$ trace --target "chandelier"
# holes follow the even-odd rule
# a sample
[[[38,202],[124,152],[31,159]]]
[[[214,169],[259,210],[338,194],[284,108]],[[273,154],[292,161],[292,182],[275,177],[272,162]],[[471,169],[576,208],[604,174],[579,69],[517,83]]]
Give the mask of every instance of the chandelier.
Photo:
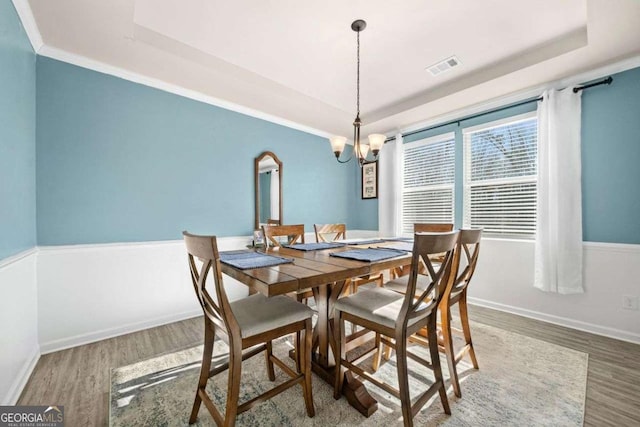
[[[357,110],[356,117],[353,123],[354,128],[353,139],[353,152],[349,158],[341,161],[340,156],[344,150],[347,138],[342,136],[334,136],[330,138],[330,144],[338,162],[341,163],[346,163],[350,161],[354,154],[357,158],[360,166],[369,161],[374,161],[378,159],[379,152],[385,142],[386,136],[381,134],[372,134],[368,136],[369,144],[360,142],[360,129],[361,125],[360,112],[360,32],[366,28],[366,21],[358,19],[351,24],[351,29],[357,33],[357,64],[356,87],[356,108]],[[370,151],[373,158],[367,157]]]

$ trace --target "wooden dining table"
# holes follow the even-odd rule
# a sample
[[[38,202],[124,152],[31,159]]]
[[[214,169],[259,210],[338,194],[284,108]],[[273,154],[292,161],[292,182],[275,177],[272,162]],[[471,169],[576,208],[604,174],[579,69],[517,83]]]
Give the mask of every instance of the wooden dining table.
[[[335,380],[335,342],[333,322],[333,305],[342,293],[347,279],[379,273],[394,268],[406,266],[411,263],[411,253],[393,258],[372,262],[354,260],[331,256],[331,252],[338,252],[367,247],[385,247],[397,242],[386,241],[373,244],[358,245],[354,242],[342,247],[311,251],[305,251],[283,247],[277,248],[253,249],[264,253],[292,259],[293,263],[244,270],[222,263],[222,269],[224,273],[247,285],[254,292],[260,292],[267,296],[272,296],[311,290],[313,291],[318,316],[314,331],[314,350],[312,356],[313,371],[332,386]],[[351,405],[368,417],[377,410],[377,402],[367,391],[365,385],[348,372],[344,382],[343,393]],[[371,341],[372,336],[364,329],[351,335],[347,340],[347,350]]]

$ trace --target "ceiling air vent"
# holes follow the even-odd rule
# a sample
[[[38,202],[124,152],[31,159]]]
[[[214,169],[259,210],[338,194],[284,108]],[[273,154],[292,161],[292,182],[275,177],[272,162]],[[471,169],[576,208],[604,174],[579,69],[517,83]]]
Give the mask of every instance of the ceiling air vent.
[[[434,77],[449,70],[461,64],[459,60],[456,56],[451,56],[451,57],[430,66],[426,68]]]

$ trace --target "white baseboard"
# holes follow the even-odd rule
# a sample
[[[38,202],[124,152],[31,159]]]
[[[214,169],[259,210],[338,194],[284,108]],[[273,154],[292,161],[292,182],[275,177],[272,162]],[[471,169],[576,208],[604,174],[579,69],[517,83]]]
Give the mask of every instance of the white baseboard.
[[[41,355],[38,349],[34,349],[30,357],[26,361],[20,370],[3,401],[2,405],[16,405],[21,394],[39,360]]]
[[[637,344],[640,344],[640,334],[630,332],[580,321],[521,308],[476,298],[469,297],[467,301],[471,304],[483,307],[505,312],[561,326],[594,334]]]
[[[192,318],[197,317],[202,315],[202,310],[179,313],[148,320],[123,325],[116,327],[65,338],[42,343],[40,346],[42,354],[46,354],[107,339],[139,331],[159,326]]]

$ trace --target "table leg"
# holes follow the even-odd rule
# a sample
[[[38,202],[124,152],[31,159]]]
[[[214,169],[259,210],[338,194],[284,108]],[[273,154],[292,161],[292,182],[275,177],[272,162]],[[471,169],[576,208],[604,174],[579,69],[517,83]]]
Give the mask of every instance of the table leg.
[[[319,342],[317,362],[324,368],[330,368],[335,366],[335,360],[332,352],[330,348],[331,330],[330,323],[332,320],[333,305],[330,300],[330,295],[333,290],[331,285],[317,287],[317,294],[314,290],[314,296],[316,299],[316,305],[318,312],[318,317],[316,327],[318,331],[318,336]]]
[[[318,338],[318,352],[313,354],[312,367],[314,372],[328,383],[333,386],[335,379],[335,340],[333,320],[333,306],[344,289],[345,280],[331,285],[321,286],[313,290],[318,312],[316,327]],[[343,387],[343,393],[350,404],[367,418],[378,409],[377,402],[367,391],[363,383],[355,378],[351,373],[347,372]]]

